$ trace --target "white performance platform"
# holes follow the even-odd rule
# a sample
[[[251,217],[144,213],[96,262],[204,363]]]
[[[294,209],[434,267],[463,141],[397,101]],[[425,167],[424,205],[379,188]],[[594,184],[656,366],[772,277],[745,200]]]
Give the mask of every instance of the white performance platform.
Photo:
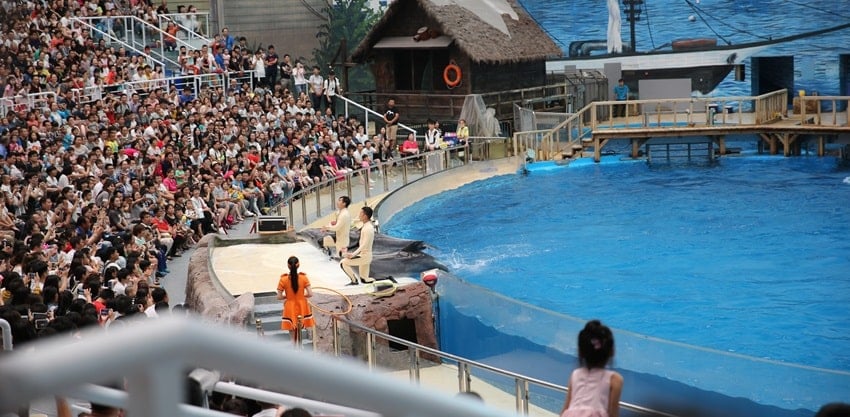
[[[291,256],[299,257],[300,264],[299,272],[306,273],[313,288],[320,287],[330,288],[347,295],[370,293],[374,290],[373,285],[365,284],[354,286],[346,286],[351,281],[342,270],[338,261],[332,261],[320,250],[306,241],[286,244],[245,244],[214,248],[211,254],[212,269],[223,286],[230,294],[236,296],[247,292],[256,293],[274,293],[281,275],[288,272],[287,259]],[[407,277],[395,277],[399,287],[419,281],[418,279]]]

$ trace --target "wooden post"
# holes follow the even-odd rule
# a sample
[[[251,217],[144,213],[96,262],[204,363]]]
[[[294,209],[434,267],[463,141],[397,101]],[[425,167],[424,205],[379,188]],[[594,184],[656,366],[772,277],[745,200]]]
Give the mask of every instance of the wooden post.
[[[593,138],[594,148],[594,162],[599,163],[601,160],[601,141],[598,137],[594,136]]]
[[[632,152],[631,154],[632,158],[637,158],[639,155],[639,144],[637,140],[635,139],[631,139],[632,148]]]
[[[783,150],[784,156],[788,157],[789,156],[791,155],[791,149],[790,145],[791,145],[790,135],[786,133],[785,133],[781,135],[781,139],[783,146]]]
[[[820,157],[824,156],[825,152],[825,142],[824,137],[825,136],[822,135],[818,136],[818,144],[817,155]]]
[[[726,154],[725,138],[726,137],[722,135],[717,137],[717,141],[719,146],[720,155],[722,156]]]

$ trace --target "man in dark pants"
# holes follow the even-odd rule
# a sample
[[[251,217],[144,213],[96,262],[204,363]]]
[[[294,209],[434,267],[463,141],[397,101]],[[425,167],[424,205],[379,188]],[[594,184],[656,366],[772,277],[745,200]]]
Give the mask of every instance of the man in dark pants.
[[[618,80],[618,85],[614,87],[613,92],[614,92],[615,100],[620,101],[624,101],[628,100],[629,92],[629,87],[624,84],[624,80],[622,78]],[[626,104],[615,104],[613,111],[613,117],[624,117],[626,113],[625,108]]]

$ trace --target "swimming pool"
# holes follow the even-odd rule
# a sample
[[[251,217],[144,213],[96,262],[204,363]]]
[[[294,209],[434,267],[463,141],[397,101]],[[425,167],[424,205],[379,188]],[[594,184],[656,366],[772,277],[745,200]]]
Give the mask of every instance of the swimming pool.
[[[436,248],[431,252],[463,280],[549,310],[585,319],[598,317],[617,329],[765,360],[835,370],[843,374],[850,370],[850,251],[849,185],[842,182],[850,171],[831,158],[728,157],[716,164],[656,167],[641,163],[585,164],[522,176],[495,177],[429,198],[395,215],[383,230],[396,236],[426,240]],[[814,409],[822,398],[805,400],[757,397],[752,400],[785,407]],[[551,331],[531,323],[528,333]],[[571,354],[569,346],[560,352]]]

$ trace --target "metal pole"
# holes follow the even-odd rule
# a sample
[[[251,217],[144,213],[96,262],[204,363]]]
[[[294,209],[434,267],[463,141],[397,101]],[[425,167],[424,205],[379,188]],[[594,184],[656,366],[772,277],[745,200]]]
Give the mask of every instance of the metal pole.
[[[458,362],[458,382],[459,392],[465,392],[469,390],[469,384],[466,377],[468,371],[468,367],[467,363],[463,362]]]
[[[419,350],[414,347],[409,347],[409,361],[410,359],[409,368],[409,374],[411,382],[419,382],[420,378],[420,363]]]
[[[365,198],[369,198],[370,196],[370,181],[371,181],[369,173],[370,169],[368,168],[363,168],[361,174],[361,178],[363,179],[364,189],[364,194]]]
[[[339,323],[337,317],[334,315],[331,316],[332,326],[332,330],[333,334],[332,338],[334,355],[337,357],[341,356],[341,348],[339,338]]]
[[[294,335],[294,339],[293,341],[297,350],[301,350],[303,347],[301,340],[302,339],[303,323],[302,324],[303,317],[298,314],[296,322],[296,331]]]
[[[374,356],[373,352],[374,346],[374,333],[367,333],[366,338],[366,351],[367,361],[368,367],[370,371],[374,369]]]
[[[319,218],[322,216],[321,207],[321,182],[317,184],[316,184],[314,188],[316,205],[316,217]]]
[[[302,216],[302,221],[303,225],[307,225],[308,224],[307,219],[306,195],[304,193],[302,189],[301,196]]]
[[[352,185],[351,180],[353,176],[353,171],[346,174],[346,184],[347,194],[350,198],[352,195]]]
[[[528,415],[529,404],[528,381],[520,378],[515,378],[515,385],[516,410],[518,414]]]

